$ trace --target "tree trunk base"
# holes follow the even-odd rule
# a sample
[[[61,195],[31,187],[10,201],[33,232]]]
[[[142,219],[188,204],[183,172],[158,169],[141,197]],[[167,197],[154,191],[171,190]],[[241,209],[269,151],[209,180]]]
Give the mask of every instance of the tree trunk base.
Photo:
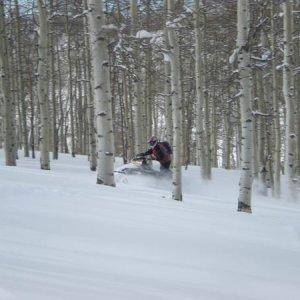
[[[250,206],[242,202],[239,202],[238,205],[238,211],[241,212],[250,213],[251,215],[252,211],[252,210]]]
[[[113,184],[105,184],[105,182],[101,179],[97,178],[97,184],[105,185],[108,186],[114,187],[117,185]]]
[[[48,166],[41,166],[41,169],[44,170],[50,170],[50,167]]]

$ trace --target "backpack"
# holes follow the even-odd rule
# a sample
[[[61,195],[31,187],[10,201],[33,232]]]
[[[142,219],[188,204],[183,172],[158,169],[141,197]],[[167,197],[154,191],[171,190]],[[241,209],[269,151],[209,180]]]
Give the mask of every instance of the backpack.
[[[167,142],[158,142],[158,143],[153,152],[153,158],[157,160],[161,163],[163,163],[171,161],[171,157],[172,151],[170,144]]]
[[[162,141],[164,142],[160,142],[160,145],[162,145],[167,155],[168,154],[170,155],[173,154],[172,151],[172,149],[170,145],[167,141]]]

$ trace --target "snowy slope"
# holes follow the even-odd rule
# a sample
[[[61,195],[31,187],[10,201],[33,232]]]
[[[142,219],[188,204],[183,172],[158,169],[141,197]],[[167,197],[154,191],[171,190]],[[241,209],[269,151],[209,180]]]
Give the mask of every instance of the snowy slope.
[[[298,202],[279,201],[269,198],[265,199],[255,196],[253,200],[253,215],[236,213],[239,172],[235,171],[215,170],[213,184],[200,181],[198,168],[192,167],[184,173],[184,202],[180,203],[170,200],[170,181],[144,177],[117,175],[118,188],[103,187],[95,184],[95,173],[89,171],[85,156],[73,158],[62,154],[59,161],[52,162],[52,171],[39,171],[39,160],[21,158],[17,167],[4,167],[3,152],[0,152],[0,299],[109,299],[151,300],[228,299],[276,299],[295,300],[300,299],[300,206]]]

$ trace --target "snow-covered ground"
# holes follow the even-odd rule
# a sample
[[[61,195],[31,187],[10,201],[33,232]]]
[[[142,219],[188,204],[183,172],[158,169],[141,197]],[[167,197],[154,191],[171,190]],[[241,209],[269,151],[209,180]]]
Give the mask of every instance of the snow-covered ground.
[[[253,214],[236,213],[239,171],[214,170],[212,183],[201,182],[197,166],[184,171],[184,203],[179,203],[170,199],[170,182],[166,180],[117,174],[117,189],[96,185],[95,173],[89,171],[86,157],[61,155],[59,160],[52,163],[52,171],[39,170],[39,160],[21,158],[18,162],[18,167],[4,167],[3,152],[0,152],[0,299],[73,299],[163,300],[258,299],[266,300],[271,299],[300,300],[300,204],[296,201],[278,200],[253,196]]]

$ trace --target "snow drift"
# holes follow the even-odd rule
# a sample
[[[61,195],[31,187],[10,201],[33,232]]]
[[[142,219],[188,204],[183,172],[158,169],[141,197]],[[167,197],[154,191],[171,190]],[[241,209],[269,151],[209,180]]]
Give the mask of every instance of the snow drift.
[[[39,160],[21,158],[18,162],[18,167],[4,167],[2,151],[0,154],[0,299],[121,299],[204,300],[217,299],[300,299],[300,203],[253,196],[253,215],[236,213],[239,171],[213,170],[213,182],[201,182],[198,167],[191,167],[183,173],[184,203],[179,203],[170,199],[171,181],[146,177],[117,174],[117,188],[95,185],[96,174],[88,170],[87,157],[79,156],[75,158],[61,154],[59,161],[52,161],[51,171],[39,170]]]

